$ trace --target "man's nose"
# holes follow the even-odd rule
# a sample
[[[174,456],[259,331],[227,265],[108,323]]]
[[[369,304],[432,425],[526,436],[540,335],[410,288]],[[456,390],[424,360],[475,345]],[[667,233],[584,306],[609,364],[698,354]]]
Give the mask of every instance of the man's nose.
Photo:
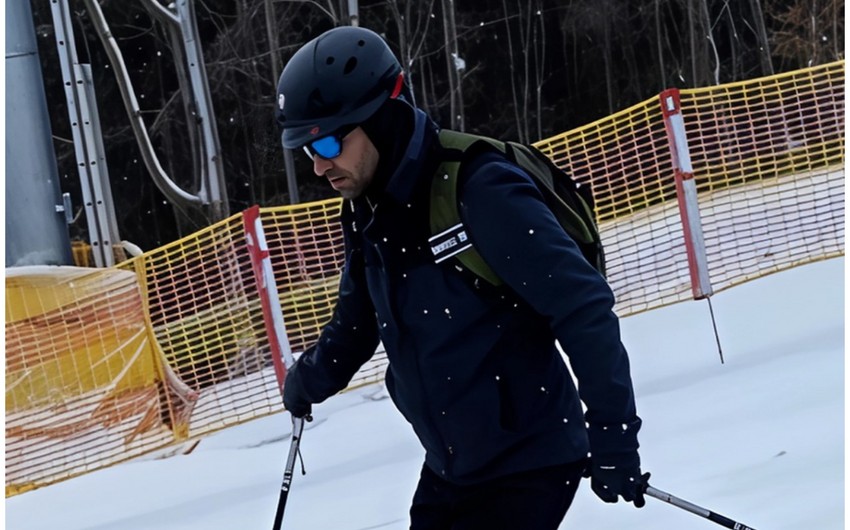
[[[318,155],[313,155],[313,165],[314,173],[318,176],[322,176],[333,166],[333,162]]]

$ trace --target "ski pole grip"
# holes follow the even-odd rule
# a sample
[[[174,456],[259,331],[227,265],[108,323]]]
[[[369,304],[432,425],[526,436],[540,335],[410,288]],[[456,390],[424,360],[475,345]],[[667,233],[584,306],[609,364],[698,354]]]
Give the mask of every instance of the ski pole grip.
[[[716,513],[653,487],[647,484],[645,490],[645,494],[668,503],[672,505],[711,521],[726,528],[734,530],[756,530],[751,527]]]

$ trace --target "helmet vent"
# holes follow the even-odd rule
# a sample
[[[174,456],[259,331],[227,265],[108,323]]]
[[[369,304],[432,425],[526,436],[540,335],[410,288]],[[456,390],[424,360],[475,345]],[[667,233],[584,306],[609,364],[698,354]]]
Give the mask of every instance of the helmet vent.
[[[358,46],[362,47],[365,46],[365,41],[361,39],[361,40],[358,41]]]
[[[335,59],[333,56],[330,56],[326,58],[326,65],[331,65],[334,63]]]
[[[357,58],[355,57],[350,57],[346,63],[343,71],[344,75],[348,75],[349,74],[356,68],[357,64]]]

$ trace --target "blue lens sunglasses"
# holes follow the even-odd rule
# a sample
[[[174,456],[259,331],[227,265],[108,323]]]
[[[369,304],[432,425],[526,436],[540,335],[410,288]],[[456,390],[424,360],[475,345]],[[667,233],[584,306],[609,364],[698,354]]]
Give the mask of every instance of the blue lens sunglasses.
[[[356,125],[345,126],[330,135],[327,135],[312,141],[303,146],[304,150],[311,159],[316,155],[326,159],[332,159],[340,156],[342,149],[342,142],[345,137],[356,128]]]

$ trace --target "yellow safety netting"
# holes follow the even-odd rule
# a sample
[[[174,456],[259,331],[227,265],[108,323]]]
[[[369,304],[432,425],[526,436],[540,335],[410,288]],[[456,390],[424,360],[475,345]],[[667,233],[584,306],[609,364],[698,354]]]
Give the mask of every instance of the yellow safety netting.
[[[653,98],[606,118],[534,144],[583,185],[589,185],[593,193],[598,223],[607,263],[607,278],[616,295],[618,313],[624,315],[649,309],[689,298],[690,290],[687,261],[678,211],[669,144],[659,101]]]
[[[711,280],[715,291],[802,263],[844,255],[844,106],[845,76],[844,61],[742,83],[682,92],[681,101],[697,186]]]
[[[8,496],[156,451],[175,452],[212,431],[283,410],[240,215],[236,215],[183,239],[110,268],[36,267],[6,269],[6,492]],[[696,185],[710,280],[715,291],[778,270],[844,253],[844,62],[840,62],[786,74],[705,89],[681,91],[680,100]],[[617,297],[617,313],[626,315],[691,298],[691,282],[668,135],[657,97],[606,118],[536,144],[593,192],[608,263],[608,277]],[[344,252],[338,217],[340,199],[262,210],[262,217],[289,340],[296,354],[310,346],[332,314]],[[381,380],[387,361],[380,351],[352,380],[352,387]]]

